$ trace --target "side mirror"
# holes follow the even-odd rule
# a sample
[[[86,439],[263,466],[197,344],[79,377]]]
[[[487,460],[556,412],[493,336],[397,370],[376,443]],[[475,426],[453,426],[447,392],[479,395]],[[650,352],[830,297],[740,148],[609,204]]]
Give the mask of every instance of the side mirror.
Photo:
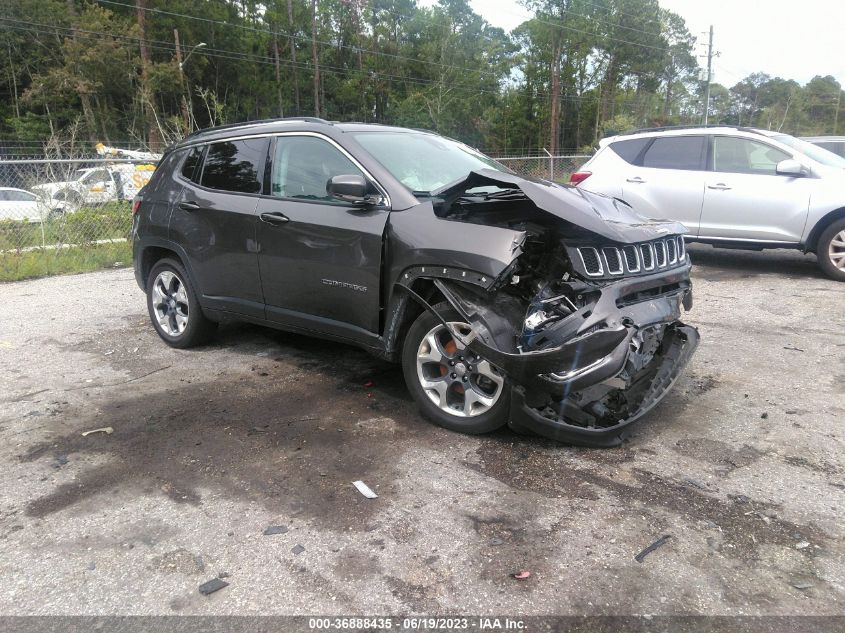
[[[776,174],[779,175],[795,177],[802,177],[808,174],[802,165],[797,160],[791,159],[787,159],[778,163],[776,167]]]
[[[341,201],[358,206],[365,206],[377,204],[381,198],[377,195],[368,194],[369,185],[362,175],[335,175],[327,182],[326,189],[328,194],[332,197]]]

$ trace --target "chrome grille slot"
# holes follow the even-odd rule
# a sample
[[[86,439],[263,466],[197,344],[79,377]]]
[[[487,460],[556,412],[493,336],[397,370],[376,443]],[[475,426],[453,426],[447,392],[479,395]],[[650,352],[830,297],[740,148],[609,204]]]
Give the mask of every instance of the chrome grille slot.
[[[665,241],[668,251],[668,263],[671,265],[677,263],[677,245],[675,239],[669,239]]]
[[[623,269],[621,257],[618,249],[614,247],[605,247],[601,249],[604,257],[608,273],[616,275],[623,273]]]
[[[679,261],[683,261],[686,255],[685,246],[685,239],[683,235],[677,237],[678,259]]]
[[[628,272],[635,273],[640,271],[640,261],[637,246],[625,246],[622,250],[624,255],[626,267]]]
[[[657,267],[660,268],[666,266],[667,258],[666,247],[664,242],[660,241],[654,243],[654,247],[656,252],[656,259]]]
[[[654,252],[653,248],[651,244],[641,244],[640,247],[642,265],[644,270],[648,271],[654,269]]]
[[[603,274],[603,269],[597,249],[590,247],[583,247],[577,249],[587,274],[591,276],[599,276]]]

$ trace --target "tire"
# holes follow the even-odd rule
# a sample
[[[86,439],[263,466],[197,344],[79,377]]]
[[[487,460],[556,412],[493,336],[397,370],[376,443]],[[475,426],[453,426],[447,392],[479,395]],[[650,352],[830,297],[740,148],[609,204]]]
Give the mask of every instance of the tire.
[[[508,422],[510,403],[510,386],[507,380],[486,361],[462,352],[437,318],[426,311],[411,326],[403,342],[402,367],[407,386],[423,415],[432,422],[449,430],[470,434],[487,433],[503,426]],[[448,322],[469,329],[457,312],[445,303],[435,306],[435,310]],[[426,389],[424,384],[435,388]]]
[[[832,222],[822,233],[819,238],[816,249],[816,253],[819,265],[823,272],[832,279],[845,282],[845,218]]]
[[[181,263],[171,259],[161,259],[151,269],[147,284],[147,303],[149,315],[153,326],[160,337],[171,347],[183,349],[200,345],[208,341],[214,333],[217,324],[211,321],[202,313],[196,293]]]

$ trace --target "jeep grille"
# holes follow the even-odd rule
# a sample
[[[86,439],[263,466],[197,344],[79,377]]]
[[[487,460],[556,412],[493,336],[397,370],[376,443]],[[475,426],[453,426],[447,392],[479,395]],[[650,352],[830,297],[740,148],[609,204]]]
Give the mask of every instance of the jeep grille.
[[[578,247],[577,250],[587,275],[593,277],[612,277],[630,274],[641,274],[676,266],[686,263],[686,253],[683,235],[639,244],[620,247],[613,246],[595,247]]]

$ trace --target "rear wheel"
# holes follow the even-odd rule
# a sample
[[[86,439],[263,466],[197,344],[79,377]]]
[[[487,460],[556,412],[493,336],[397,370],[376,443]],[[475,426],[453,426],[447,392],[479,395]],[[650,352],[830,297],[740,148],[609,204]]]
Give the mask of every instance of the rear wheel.
[[[425,417],[437,424],[451,430],[473,434],[486,433],[507,424],[510,402],[510,389],[505,377],[486,360],[470,352],[458,343],[438,319],[428,312],[424,312],[412,325],[405,339],[402,357],[403,372],[409,389]],[[448,304],[440,304],[434,308],[449,324],[463,334],[469,334],[470,328]]]
[[[830,277],[838,281],[845,281],[845,218],[834,222],[822,232],[816,249],[816,253],[820,268]]]
[[[179,262],[171,259],[162,259],[155,264],[149,274],[147,293],[148,311],[153,325],[159,335],[168,345],[178,348],[188,348],[206,342],[214,332],[216,324],[206,318],[201,309],[195,292],[186,273]]]

